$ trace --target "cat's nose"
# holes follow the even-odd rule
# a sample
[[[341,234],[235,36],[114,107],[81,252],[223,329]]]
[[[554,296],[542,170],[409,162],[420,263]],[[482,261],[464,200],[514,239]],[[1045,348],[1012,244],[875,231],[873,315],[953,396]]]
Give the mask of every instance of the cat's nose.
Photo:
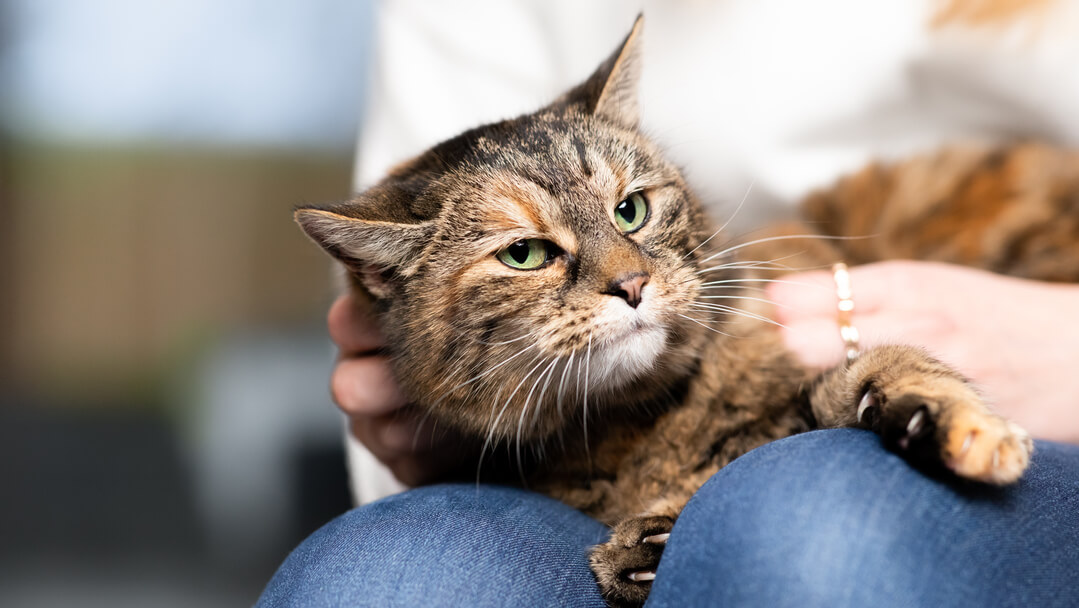
[[[612,281],[606,290],[601,293],[608,295],[616,296],[623,299],[633,308],[637,308],[641,301],[643,287],[648,283],[649,277],[648,273],[644,272],[635,272],[623,275]]]

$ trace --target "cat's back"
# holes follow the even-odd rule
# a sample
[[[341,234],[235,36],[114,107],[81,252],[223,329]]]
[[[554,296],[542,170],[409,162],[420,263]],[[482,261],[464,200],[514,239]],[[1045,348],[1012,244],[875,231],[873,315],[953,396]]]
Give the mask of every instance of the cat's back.
[[[1043,142],[1030,141],[998,146],[971,144],[949,146],[935,152],[892,163],[874,163],[805,199],[802,209],[808,224],[825,235],[861,237],[839,243],[843,258],[851,265],[893,259],[914,259],[958,264],[1025,278],[1066,282],[1079,282],[1079,152]]]

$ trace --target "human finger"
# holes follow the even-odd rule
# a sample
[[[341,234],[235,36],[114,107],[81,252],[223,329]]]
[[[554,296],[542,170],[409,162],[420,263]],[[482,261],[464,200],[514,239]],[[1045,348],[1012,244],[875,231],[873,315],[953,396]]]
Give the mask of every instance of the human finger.
[[[398,480],[407,486],[414,487],[437,481],[443,475],[454,467],[446,464],[445,459],[434,453],[426,452],[415,456],[401,459],[387,465]]]
[[[414,486],[433,481],[459,465],[460,454],[452,449],[452,440],[437,436],[411,413],[398,413],[374,417],[355,417],[350,422],[350,432],[366,446],[376,458],[386,466],[398,480],[407,485]]]
[[[859,334],[859,344],[862,350],[884,344],[907,344],[921,346],[937,356],[949,356],[953,347],[952,337],[956,329],[956,323],[945,314],[929,311],[918,313],[908,310],[890,310],[866,314],[855,314],[851,319]],[[793,320],[780,329],[787,348],[796,355],[803,364],[815,368],[825,368],[840,363],[845,352],[837,318],[813,317]]]
[[[347,356],[371,352],[381,348],[385,343],[383,336],[372,318],[357,307],[353,295],[346,294],[341,296],[332,304],[327,316],[327,323],[331,340],[338,346],[343,356]]]
[[[407,403],[407,398],[401,391],[392,374],[392,370],[385,356],[370,355],[372,356],[344,358],[337,363],[331,375],[331,394],[335,403],[347,414],[373,416],[386,414],[396,411]]]
[[[422,427],[414,416],[404,415],[399,412],[373,416],[355,416],[349,419],[350,432],[358,439],[381,461],[388,462],[407,457],[429,447],[430,441],[423,441],[426,436]]]
[[[922,263],[902,261],[889,261],[853,267],[849,269],[851,291],[856,313],[871,314],[889,307],[910,306],[911,302],[916,302],[923,286],[919,281],[919,276],[924,281],[933,269]],[[834,273],[830,271],[816,271],[787,275],[768,285],[768,297],[777,304],[776,314],[778,322],[786,324],[802,319],[820,317],[834,317],[837,313],[837,287]]]
[[[829,315],[834,316],[836,311],[836,288],[831,272],[813,271],[783,276],[766,284],[767,298],[776,304],[775,315],[778,322],[788,324],[799,320]]]

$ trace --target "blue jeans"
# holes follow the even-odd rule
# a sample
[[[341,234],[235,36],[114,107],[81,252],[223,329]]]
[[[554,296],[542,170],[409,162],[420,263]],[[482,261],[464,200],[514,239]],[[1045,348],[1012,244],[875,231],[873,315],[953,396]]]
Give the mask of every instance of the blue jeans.
[[[758,448],[717,473],[689,502],[673,530],[652,590],[648,606],[1079,606],[1079,447],[1037,442],[1032,466],[1023,480],[1011,488],[991,488],[926,476],[883,448],[875,435],[854,429],[806,433]],[[556,501],[519,489],[464,484],[434,486],[414,490],[347,512],[312,535],[286,559],[263,593],[258,606],[604,606],[586,562],[587,547],[605,540],[605,526]]]

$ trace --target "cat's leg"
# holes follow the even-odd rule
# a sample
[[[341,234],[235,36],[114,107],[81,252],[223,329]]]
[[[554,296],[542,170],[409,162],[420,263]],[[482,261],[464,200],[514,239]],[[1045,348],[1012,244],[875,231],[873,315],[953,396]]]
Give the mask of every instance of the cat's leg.
[[[966,379],[956,371],[916,347],[891,345],[870,349],[852,362],[826,373],[812,391],[810,398],[814,413],[821,427],[847,426],[871,429],[880,434],[886,445],[916,461],[942,465],[964,478],[999,485],[1015,482],[1028,466],[1033,445],[1030,437],[1022,428],[992,412]]]
[[[610,605],[622,607],[642,605],[647,598],[661,557],[672,527],[682,508],[688,500],[687,496],[679,499],[664,498],[657,501],[640,514],[626,519],[615,525],[607,542],[593,547],[590,556],[590,563],[602,593]]]

